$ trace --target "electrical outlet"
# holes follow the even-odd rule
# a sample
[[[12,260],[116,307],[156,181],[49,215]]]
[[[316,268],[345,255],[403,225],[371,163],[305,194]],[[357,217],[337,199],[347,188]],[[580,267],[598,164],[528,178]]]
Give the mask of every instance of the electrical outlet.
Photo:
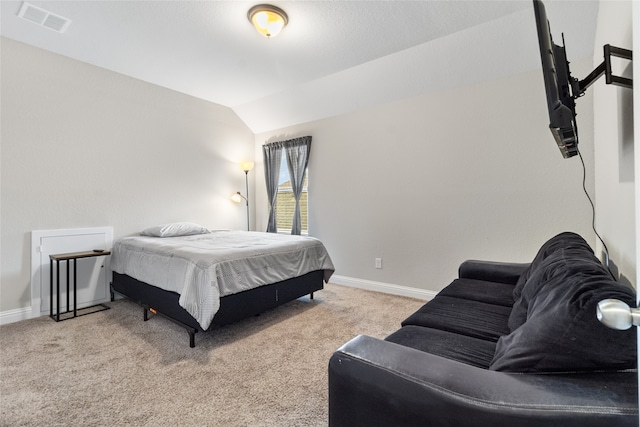
[[[378,269],[382,269],[382,258],[375,258],[375,268]]]

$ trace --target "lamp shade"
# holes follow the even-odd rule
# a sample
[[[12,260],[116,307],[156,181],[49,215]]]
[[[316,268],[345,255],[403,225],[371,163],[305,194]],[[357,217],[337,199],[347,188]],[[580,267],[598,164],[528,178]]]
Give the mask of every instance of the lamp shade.
[[[241,169],[246,172],[251,171],[254,166],[254,162],[242,162],[240,165]]]
[[[241,203],[243,199],[246,199],[240,194],[242,193],[238,192],[234,194],[229,198],[234,202],[237,203]]]
[[[253,24],[258,32],[262,35],[268,38],[274,37],[279,34],[284,27],[288,22],[287,14],[281,9],[275,6],[266,4],[260,4],[251,8],[248,13],[248,18]]]

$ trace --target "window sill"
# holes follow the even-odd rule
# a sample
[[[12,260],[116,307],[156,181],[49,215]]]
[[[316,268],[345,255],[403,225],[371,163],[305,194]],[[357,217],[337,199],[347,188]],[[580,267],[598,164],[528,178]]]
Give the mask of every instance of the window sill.
[[[278,229],[277,234],[287,235],[291,235],[291,230],[279,230]],[[302,231],[301,234],[301,236],[309,236],[308,231]]]

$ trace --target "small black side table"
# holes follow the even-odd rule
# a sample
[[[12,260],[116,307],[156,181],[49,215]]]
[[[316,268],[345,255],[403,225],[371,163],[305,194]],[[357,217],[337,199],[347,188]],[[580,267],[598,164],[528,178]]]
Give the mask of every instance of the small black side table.
[[[94,250],[90,251],[71,253],[55,254],[50,255],[50,317],[57,322],[74,318],[80,316],[106,310],[111,308],[103,304],[98,304],[81,309],[86,313],[78,314],[77,305],[77,269],[76,265],[77,259],[111,255],[110,251],[103,250],[103,251]],[[66,270],[67,268],[66,282],[67,292],[66,296],[67,300],[67,312],[60,313],[60,261],[66,261]],[[73,308],[71,311],[70,302],[70,269],[69,262],[73,260]],[[56,263],[56,311],[53,310],[53,266],[54,260]],[[73,315],[61,319],[59,315],[73,313]],[[89,309],[100,307],[100,309],[94,310]]]

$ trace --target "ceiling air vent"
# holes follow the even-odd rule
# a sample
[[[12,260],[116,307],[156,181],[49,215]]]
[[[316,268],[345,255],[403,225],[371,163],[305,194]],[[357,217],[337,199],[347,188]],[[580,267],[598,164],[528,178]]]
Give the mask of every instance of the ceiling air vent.
[[[24,2],[18,14],[19,17],[28,21],[55,31],[60,33],[64,33],[71,23],[71,20],[52,13],[46,10]]]

